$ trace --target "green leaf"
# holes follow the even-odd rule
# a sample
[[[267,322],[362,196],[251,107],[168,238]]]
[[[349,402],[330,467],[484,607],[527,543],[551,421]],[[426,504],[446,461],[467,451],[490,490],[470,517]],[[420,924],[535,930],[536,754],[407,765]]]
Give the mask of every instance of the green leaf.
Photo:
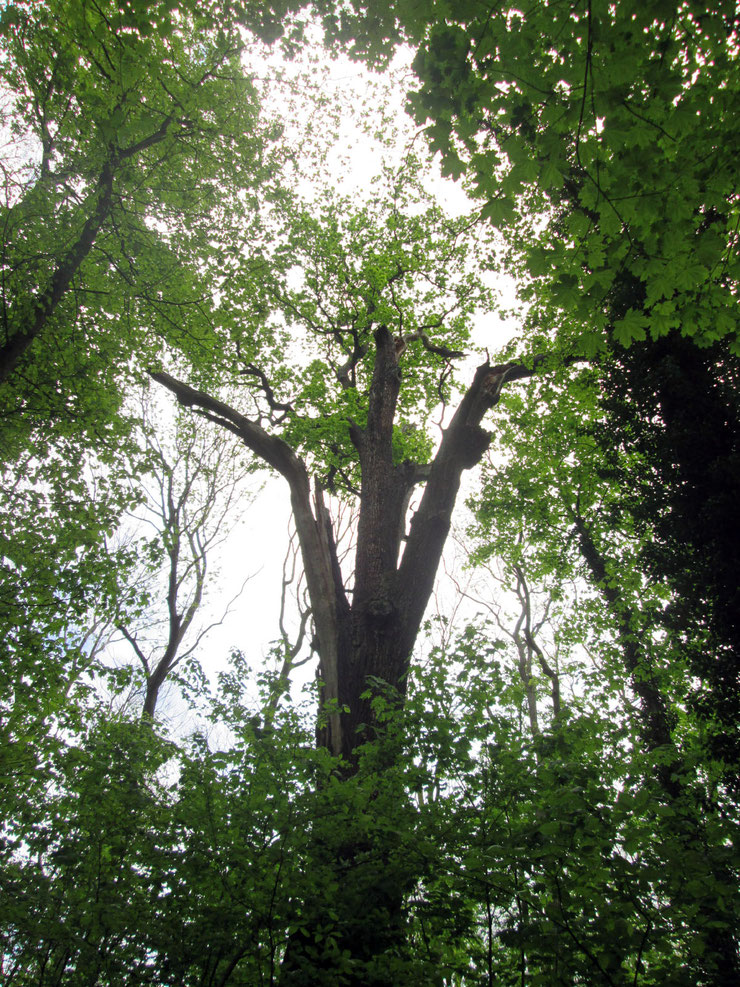
[[[630,309],[623,318],[615,321],[613,328],[614,337],[620,344],[626,347],[630,345],[634,340],[644,340],[646,337],[646,328],[648,324],[648,319],[642,311],[635,309]]]

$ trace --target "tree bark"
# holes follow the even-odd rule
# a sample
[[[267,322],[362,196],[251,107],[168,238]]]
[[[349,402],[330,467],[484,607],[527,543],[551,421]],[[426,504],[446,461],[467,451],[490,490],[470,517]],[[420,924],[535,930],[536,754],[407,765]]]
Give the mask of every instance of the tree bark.
[[[319,740],[333,753],[354,764],[356,747],[367,737],[366,728],[372,726],[372,697],[367,695],[368,677],[386,682],[403,699],[411,654],[431,593],[447,535],[463,471],[478,464],[489,444],[490,434],[479,425],[486,412],[497,403],[504,383],[532,376],[543,359],[538,357],[531,368],[515,362],[493,367],[487,362],[479,367],[447,429],[431,465],[393,461],[393,427],[401,379],[399,354],[394,337],[384,325],[375,332],[376,354],[369,391],[367,427],[350,426],[350,433],[359,457],[362,479],[353,593],[350,605],[342,580],[329,520],[318,486],[312,509],[308,471],[303,461],[288,444],[217,399],[157,370],[151,376],[172,391],[182,405],[199,409],[209,419],[239,435],[250,450],[279,472],[288,483],[315,626],[322,684],[322,702],[329,710]],[[401,536],[409,489],[426,478],[426,486],[400,562]]]
[[[387,685],[402,706],[411,655],[434,584],[463,471],[477,465],[489,445],[490,435],[480,424],[485,413],[496,404],[505,383],[531,376],[541,361],[530,367],[514,363],[491,367],[488,362],[479,367],[447,429],[431,465],[393,460],[393,427],[401,380],[397,342],[384,325],[375,332],[376,354],[368,398],[368,415],[365,429],[349,422],[350,434],[360,460],[361,484],[354,585],[350,602],[343,583],[330,520],[317,483],[312,508],[307,467],[287,443],[218,400],[158,371],[151,376],[173,392],[181,404],[199,409],[200,413],[240,436],[247,446],[288,481],[315,628],[320,661],[322,716],[317,741],[342,758],[347,780],[358,768],[359,747],[374,734],[373,694]],[[321,951],[329,907],[337,916],[332,925],[340,951],[349,951],[353,970],[341,982],[359,987],[372,983],[384,987],[396,985],[376,970],[368,980],[371,962],[384,955],[401,955],[404,940],[403,901],[409,880],[387,866],[379,849],[340,835],[332,850],[349,888],[340,901],[306,903],[301,925],[307,930],[290,936],[281,970],[280,985],[291,987],[328,982],[335,959]],[[424,479],[427,484],[399,562],[409,491]],[[363,888],[363,901],[358,904],[351,883]]]
[[[11,334],[0,350],[0,384],[6,381],[33,342],[41,333],[66,293],[75,275],[90,252],[100,229],[111,210],[113,186],[114,166],[108,161],[101,171],[97,184],[95,208],[84,224],[76,241],[58,263],[47,289],[34,301],[24,327]]]

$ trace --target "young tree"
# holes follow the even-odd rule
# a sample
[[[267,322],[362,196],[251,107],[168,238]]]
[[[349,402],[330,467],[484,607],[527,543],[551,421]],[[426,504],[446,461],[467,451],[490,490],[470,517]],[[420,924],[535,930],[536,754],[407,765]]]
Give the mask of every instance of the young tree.
[[[151,397],[143,397],[141,427],[148,475],[138,477],[135,486],[143,490],[140,504],[128,522],[134,526],[134,550],[139,563],[122,595],[123,603],[114,625],[133,652],[144,678],[142,716],[153,720],[161,690],[176,668],[196,653],[210,630],[221,623],[244,588],[246,581],[219,617],[213,615],[209,623],[203,624],[202,613],[209,587],[217,573],[217,553],[234,531],[237,505],[242,518],[251,496],[247,482],[254,469],[232,437],[182,415],[162,426],[156,423],[161,411]],[[107,643],[106,654],[120,658],[121,650],[113,639]]]

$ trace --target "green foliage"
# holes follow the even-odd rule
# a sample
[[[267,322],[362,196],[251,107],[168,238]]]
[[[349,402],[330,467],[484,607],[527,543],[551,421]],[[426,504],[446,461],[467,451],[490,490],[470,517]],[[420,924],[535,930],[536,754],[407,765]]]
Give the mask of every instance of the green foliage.
[[[712,814],[703,851],[688,851],[681,833],[692,825],[693,804],[669,805],[645,775],[645,752],[620,698],[618,688],[574,701],[562,726],[534,738],[520,723],[510,657],[480,628],[470,629],[445,652],[434,651],[416,675],[405,710],[376,682],[379,733],[361,749],[358,770],[348,777],[289,709],[265,732],[254,730],[239,660],[214,696],[210,717],[231,735],[227,746],[208,741],[202,732],[177,745],[160,740],[148,725],[98,721],[50,758],[53,785],[8,823],[2,877],[5,894],[4,958],[17,983],[194,984],[211,975],[228,984],[270,982],[288,944],[310,934],[302,959],[320,966],[328,983],[397,981],[422,984],[520,983],[522,969],[530,983],[696,983],[713,931],[698,918],[702,902],[731,912],[736,888],[725,885],[718,872],[730,863],[730,819]],[[364,958],[346,947],[350,934],[368,944]],[[407,888],[401,913],[394,910],[392,888]],[[355,916],[351,930],[338,920],[342,914]]]
[[[737,28],[732,5],[665,4],[645,6],[622,0],[618,4],[535,5],[522,12],[498,3],[482,12],[469,4],[431,12],[432,28],[421,42],[415,63],[420,85],[410,96],[412,111],[453,174],[466,173],[483,205],[483,213],[511,243],[522,271],[527,272],[547,322],[568,318],[560,336],[569,350],[608,327],[593,324],[626,279],[637,282],[646,305],[624,310],[611,327],[613,337],[625,345],[650,333],[655,339],[676,327],[703,346],[726,336],[736,348],[737,214],[735,199],[735,146],[737,142]],[[413,5],[399,5],[396,16],[414,37],[418,31],[418,12]]]
[[[650,919],[650,935],[666,936],[653,959],[654,972],[645,958],[646,983],[665,977],[671,982],[721,982],[732,963],[732,946],[721,943],[723,927],[732,936],[733,922],[723,903],[737,866],[709,834],[734,801],[730,761],[716,752],[732,748],[732,736],[719,747],[710,724],[731,694],[718,688],[714,705],[704,706],[705,725],[695,712],[708,697],[692,668],[710,668],[716,677],[724,672],[717,653],[708,643],[709,628],[687,619],[694,594],[677,595],[678,584],[670,566],[647,564],[657,533],[650,525],[652,511],[640,512],[626,486],[614,482],[628,475],[632,484],[659,462],[615,443],[614,421],[596,399],[590,384],[594,371],[565,370],[562,380],[532,383],[528,401],[504,398],[500,441],[511,457],[506,462],[495,456],[484,480],[481,498],[475,501],[477,559],[501,558],[507,573],[523,566],[530,579],[541,583],[552,601],[548,609],[561,677],[565,674],[565,655],[571,650],[577,660],[574,681],[587,692],[569,705],[596,704],[588,719],[628,702],[618,717],[615,738],[628,729],[613,751],[615,771],[627,771],[622,781],[613,781],[621,802],[633,799],[642,807],[649,791],[660,806],[626,844],[645,851],[644,838],[652,825],[662,834],[660,859],[645,855],[644,889],[631,900],[645,901],[659,884],[666,901],[660,919]],[[702,928],[703,944],[696,950],[685,940],[685,972],[666,972],[665,944],[674,934],[685,936],[693,924]],[[679,877],[682,858],[696,869],[688,891]],[[661,924],[669,907],[683,925],[678,933]],[[699,845],[712,858],[711,877],[701,871]],[[706,881],[718,881],[717,900],[705,898]],[[622,743],[629,735],[634,748],[626,762]],[[567,887],[574,874],[569,863]]]
[[[379,177],[359,203],[332,187],[303,194],[279,168],[291,155],[262,117],[241,61],[248,36],[296,47],[301,30],[289,4],[43,2],[6,4],[0,28],[3,137],[8,143],[1,208],[3,329],[0,653],[0,987],[295,984],[542,985],[724,985],[737,967],[737,799],[728,752],[717,740],[732,708],[735,563],[727,534],[736,475],[736,174],[737,32],[730,4],[537,4],[524,11],[467,2],[319,5],[329,36],[353,42],[354,55],[381,63],[401,37],[419,46],[411,108],[450,177],[465,177],[479,202],[469,215],[451,219],[428,190],[431,165],[420,153]],[[109,711],[91,644],[98,621],[151,618],[153,593],[131,577],[170,555],[184,531],[179,518],[160,540],[113,553],[109,542],[153,458],[139,443],[129,394],[149,366],[174,360],[199,385],[238,396],[238,408],[302,455],[330,492],[351,500],[360,488],[357,431],[367,426],[377,331],[385,326],[405,349],[400,360],[400,412],[393,424],[393,462],[430,462],[437,421],[458,385],[449,355],[470,348],[472,316],[493,310],[499,233],[529,306],[522,342],[530,356],[555,349],[563,359],[525,389],[503,391],[482,488],[472,497],[471,564],[497,587],[459,634],[445,623],[445,646],[424,645],[410,670],[407,702],[379,678],[367,683],[374,718],[351,766],[315,746],[315,688],[302,705],[282,699],[270,675],[259,675],[260,696],[241,651],[212,686],[196,661],[179,667],[179,686],[194,718],[178,738]],[[115,693],[133,680],[126,668],[107,681]]]
[[[722,343],[697,352],[691,343],[675,334],[616,353],[606,366],[604,405],[607,423],[596,435],[610,469],[619,480],[625,507],[642,539],[639,562],[644,571],[661,576],[678,597],[667,609],[666,620],[674,634],[680,634],[694,645],[688,650],[692,671],[699,683],[694,701],[715,758],[726,763],[728,783],[734,784],[740,751],[737,729],[740,694],[736,672],[740,641],[737,631],[737,556],[731,548],[737,535],[738,455],[737,360]],[[614,457],[615,438],[630,451],[629,457]]]
[[[198,365],[209,364],[213,343],[207,302],[221,250],[244,236],[248,225],[244,175],[257,185],[266,174],[264,129],[258,118],[254,92],[239,63],[244,43],[237,23],[216,26],[213,10],[201,4],[49,3],[5,4],[0,23],[0,81],[3,92],[4,182],[0,204],[3,335],[0,341],[0,399],[3,526],[0,533],[4,730],[9,741],[75,714],[67,703],[90,659],[91,621],[118,609],[132,553],[109,551],[107,541],[132,503],[130,478],[144,468],[133,432],[136,422],[126,398],[152,359],[165,348]],[[255,19],[268,23],[265,9]]]
[[[358,487],[357,454],[350,436],[350,426],[367,424],[367,396],[375,358],[375,331],[384,325],[402,346],[400,418],[394,441],[397,457],[428,461],[432,440],[426,425],[441,399],[447,401],[456,382],[448,353],[460,354],[470,342],[470,322],[476,312],[491,310],[495,299],[486,273],[496,268],[492,243],[474,216],[449,217],[425,185],[433,170],[428,159],[408,155],[400,169],[386,169],[372,184],[362,205],[328,187],[309,202],[288,194],[263,210],[264,239],[261,251],[224,283],[218,316],[229,329],[229,340],[224,343],[224,357],[235,379],[242,376],[270,429],[313,465],[332,489]]]

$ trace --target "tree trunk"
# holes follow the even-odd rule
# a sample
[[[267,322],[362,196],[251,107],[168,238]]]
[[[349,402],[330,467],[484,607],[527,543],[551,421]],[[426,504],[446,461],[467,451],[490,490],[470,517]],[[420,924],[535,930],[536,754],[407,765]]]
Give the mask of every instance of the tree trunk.
[[[485,413],[497,403],[504,383],[532,376],[541,359],[530,368],[513,362],[498,367],[480,366],[449,425],[431,465],[393,461],[393,429],[401,378],[399,359],[403,349],[383,325],[375,333],[376,352],[365,429],[349,422],[350,436],[358,454],[362,478],[352,603],[345,592],[330,520],[317,484],[312,507],[307,468],[291,447],[227,405],[158,371],[151,376],[174,392],[182,405],[199,408],[207,417],[240,436],[254,453],[283,475],[288,482],[311,605],[320,662],[322,722],[317,741],[343,760],[343,776],[349,786],[357,769],[360,745],[373,738],[376,726],[372,701],[378,690],[388,688],[402,708],[412,652],[434,584],[463,471],[477,465],[488,446],[491,436],[479,425]],[[330,849],[342,874],[341,890],[332,900],[301,903],[301,930],[290,936],[279,980],[284,987],[319,984],[397,986],[404,941],[403,901],[414,877],[386,864],[383,847],[338,834]],[[409,491],[422,480],[427,483],[399,563]],[[325,845],[314,848],[319,859],[328,852]]]
[[[94,208],[84,224],[76,241],[59,261],[47,287],[34,301],[24,325],[12,332],[0,350],[0,384],[5,382],[36,338],[40,335],[65,295],[74,277],[93,246],[98,233],[110,212],[112,201],[114,170],[113,164],[108,161],[100,173],[95,194],[96,202]]]

